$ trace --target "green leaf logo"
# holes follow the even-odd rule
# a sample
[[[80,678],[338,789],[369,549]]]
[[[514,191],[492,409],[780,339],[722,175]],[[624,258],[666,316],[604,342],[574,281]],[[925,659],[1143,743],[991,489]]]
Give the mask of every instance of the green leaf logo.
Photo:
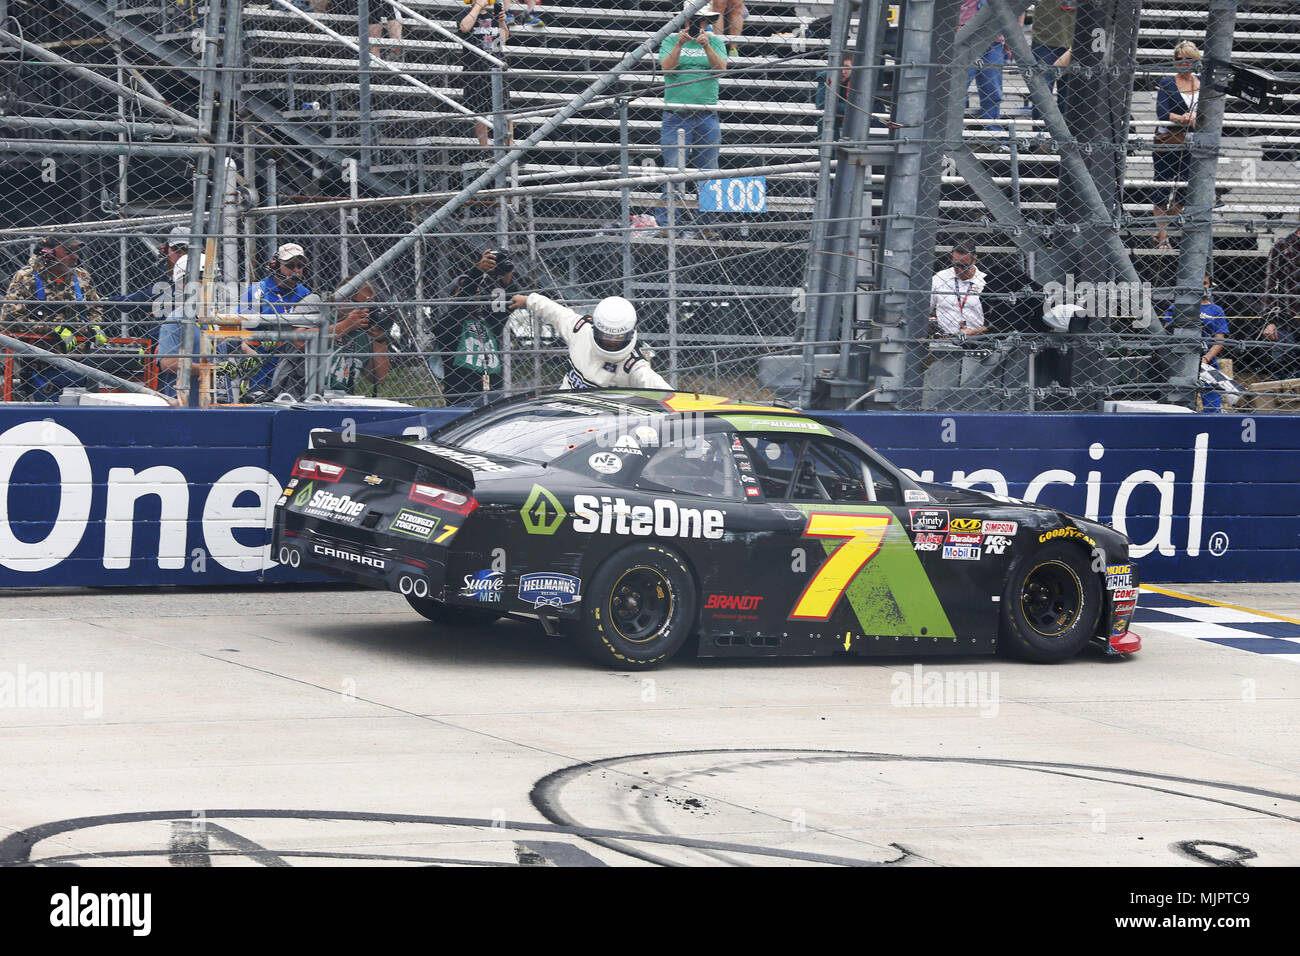
[[[311,499],[313,491],[313,483],[309,482],[304,485],[294,498],[294,504],[299,507],[305,506]]]
[[[529,496],[520,510],[526,532],[532,534],[552,535],[562,525],[566,512],[556,496],[540,485],[534,484]]]

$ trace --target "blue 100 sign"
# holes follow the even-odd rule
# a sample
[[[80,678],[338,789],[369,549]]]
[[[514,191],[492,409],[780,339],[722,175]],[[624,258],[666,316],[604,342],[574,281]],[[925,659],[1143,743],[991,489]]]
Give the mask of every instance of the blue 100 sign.
[[[761,213],[766,211],[766,177],[746,177],[714,180],[701,182],[699,192],[699,210],[713,212]]]

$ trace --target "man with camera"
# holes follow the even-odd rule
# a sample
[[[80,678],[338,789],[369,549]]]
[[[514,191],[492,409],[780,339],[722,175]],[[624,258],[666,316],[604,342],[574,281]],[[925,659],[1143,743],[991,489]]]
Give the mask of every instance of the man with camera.
[[[27,266],[15,272],[7,292],[5,305],[0,310],[0,333],[18,337],[60,355],[83,353],[106,343],[107,339],[100,327],[102,320],[100,301],[88,271],[79,267],[81,241],[68,236],[48,236],[39,240]],[[15,380],[18,398],[31,401],[55,401],[64,387],[85,387],[85,377],[38,360],[32,359],[15,362]]]
[[[515,265],[508,250],[486,248],[472,268],[460,275],[443,291],[442,298],[453,301],[444,307],[435,328],[435,347],[442,356],[436,361],[442,367],[433,371],[441,378],[443,394],[448,405],[469,403],[500,385],[502,366],[499,342],[507,316],[506,301],[515,278]]]
[[[727,69],[727,50],[723,39],[711,33],[706,18],[696,16],[688,18],[679,34],[666,36],[661,44],[659,60],[665,79],[664,99],[665,105],[661,127],[661,141],[665,171],[685,169],[689,155],[690,164],[700,170],[718,170],[721,133],[718,110],[719,74]],[[654,214],[659,227],[667,226],[667,208],[658,208]],[[698,213],[695,218],[700,225],[707,225],[712,219],[707,213]],[[676,213],[677,225],[686,220],[686,210],[680,209]],[[671,185],[666,183],[664,191],[665,204]],[[678,149],[679,133],[683,133],[682,140],[683,149]]]

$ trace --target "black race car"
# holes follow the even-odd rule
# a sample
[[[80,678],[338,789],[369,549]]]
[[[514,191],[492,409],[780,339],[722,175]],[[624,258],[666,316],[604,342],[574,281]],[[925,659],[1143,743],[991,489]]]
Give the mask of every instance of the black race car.
[[[699,656],[973,654],[1005,649],[1030,661],[1060,662],[1093,640],[1111,654],[1129,654],[1141,646],[1128,628],[1139,585],[1123,533],[1042,505],[913,480],[839,425],[790,409],[685,393],[642,391],[583,391],[507,400],[468,414],[423,439],[319,433],[298,460],[275,512],[273,552],[280,562],[401,594],[428,620],[449,625],[486,624],[504,616],[536,618],[548,634],[573,633],[598,660],[620,668],[648,668],[668,658],[697,635]]]

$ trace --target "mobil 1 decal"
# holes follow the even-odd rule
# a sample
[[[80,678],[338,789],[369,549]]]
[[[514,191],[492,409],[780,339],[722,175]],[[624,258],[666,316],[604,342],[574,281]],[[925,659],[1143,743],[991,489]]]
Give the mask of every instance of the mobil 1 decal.
[[[811,551],[809,564],[812,575],[789,613],[790,620],[812,621],[844,620],[850,628],[854,619],[861,633],[886,636],[921,635],[938,638],[955,638],[955,631],[923,568],[905,528],[896,515],[884,507],[859,506],[853,507],[795,504],[807,519],[803,537],[820,541],[826,559],[814,570]]]

